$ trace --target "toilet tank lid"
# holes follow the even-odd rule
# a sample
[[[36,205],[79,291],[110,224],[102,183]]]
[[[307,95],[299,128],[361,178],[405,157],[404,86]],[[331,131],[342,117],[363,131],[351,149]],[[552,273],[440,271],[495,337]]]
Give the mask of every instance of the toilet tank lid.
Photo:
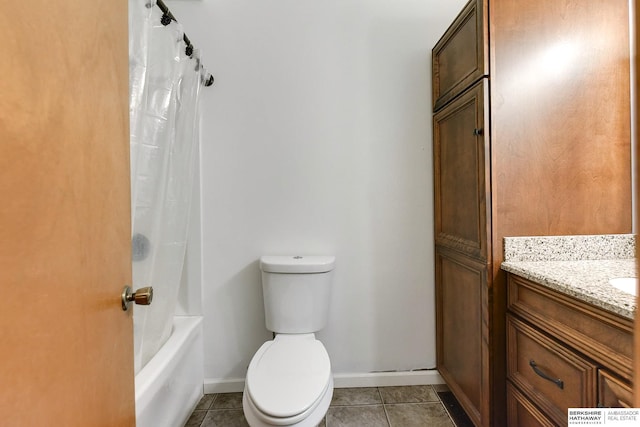
[[[323,273],[328,272],[334,269],[335,261],[335,256],[262,256],[260,259],[260,267],[263,272],[300,274],[311,273]]]

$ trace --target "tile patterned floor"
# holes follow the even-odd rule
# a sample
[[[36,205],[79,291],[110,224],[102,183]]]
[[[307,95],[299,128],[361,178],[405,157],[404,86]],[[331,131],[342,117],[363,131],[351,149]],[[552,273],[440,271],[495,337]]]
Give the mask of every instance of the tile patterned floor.
[[[446,386],[436,385],[418,386],[353,388],[335,388],[331,404],[324,420],[320,423],[319,427],[425,427],[465,427],[469,424],[463,419],[456,424],[445,406],[439,398],[437,392],[447,391]],[[243,427],[248,426],[242,411],[242,393],[206,394],[199,403],[188,421],[185,427]]]

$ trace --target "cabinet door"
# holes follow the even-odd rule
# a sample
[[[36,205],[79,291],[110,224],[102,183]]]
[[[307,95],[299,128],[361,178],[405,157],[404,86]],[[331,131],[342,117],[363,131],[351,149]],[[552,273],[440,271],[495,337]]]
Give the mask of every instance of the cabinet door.
[[[487,25],[485,8],[487,3],[482,0],[471,0],[460,13],[456,19],[432,50],[433,96],[434,111],[439,109],[473,83],[484,76],[488,75],[488,60]]]
[[[599,370],[598,375],[598,398],[599,406],[604,407],[619,407],[630,408],[632,407],[633,397],[632,387],[626,382],[616,377],[607,371],[605,370]]]
[[[435,232],[436,244],[452,247],[464,253],[482,260],[487,260],[490,226],[488,222],[490,205],[489,180],[489,166],[490,162],[488,126],[485,117],[485,108],[487,85],[484,79],[434,115],[434,184],[435,206]]]
[[[488,321],[487,306],[488,298],[487,275],[487,265],[441,247],[436,247],[436,296],[437,342],[437,366],[440,373],[475,425],[487,425],[489,413],[488,408],[489,385],[488,370]]]

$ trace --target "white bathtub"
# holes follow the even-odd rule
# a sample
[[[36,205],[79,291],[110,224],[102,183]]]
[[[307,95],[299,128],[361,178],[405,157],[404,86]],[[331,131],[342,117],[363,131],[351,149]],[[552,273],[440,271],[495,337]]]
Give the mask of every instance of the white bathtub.
[[[174,319],[172,335],[159,351],[135,377],[135,398],[137,427],[179,427],[184,425],[195,406],[203,395],[203,349],[202,316],[176,316]]]

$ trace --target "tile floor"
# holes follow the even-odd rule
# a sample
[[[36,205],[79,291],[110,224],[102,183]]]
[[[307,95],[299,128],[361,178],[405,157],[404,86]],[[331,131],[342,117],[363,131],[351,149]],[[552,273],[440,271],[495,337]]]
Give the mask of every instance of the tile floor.
[[[335,388],[330,408],[319,427],[446,427],[466,427],[472,425],[461,410],[450,404],[444,405],[437,392],[448,392],[445,385],[424,386],[352,388]],[[206,394],[199,403],[188,421],[185,427],[235,427],[248,426],[242,411],[242,393]]]

